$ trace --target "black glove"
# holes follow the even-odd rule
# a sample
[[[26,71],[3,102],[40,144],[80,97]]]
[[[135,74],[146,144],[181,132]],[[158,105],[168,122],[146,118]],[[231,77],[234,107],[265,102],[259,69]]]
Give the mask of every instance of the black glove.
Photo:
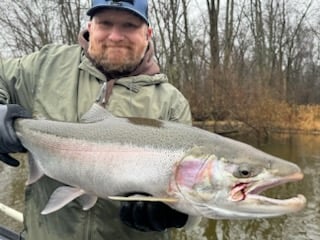
[[[127,202],[121,202],[120,214],[120,218],[122,222],[128,226],[140,231],[156,231],[160,232],[165,230],[168,228],[179,228],[183,227],[186,223],[189,215],[176,211],[165,204],[161,202],[130,201]]]
[[[16,118],[31,118],[31,115],[23,108],[19,105],[15,104],[9,104],[5,105],[0,105],[0,160],[9,165],[14,166],[18,166],[19,162],[15,159],[8,154],[10,153],[23,152],[27,150],[22,146],[22,145],[17,136],[13,127],[13,123]]]

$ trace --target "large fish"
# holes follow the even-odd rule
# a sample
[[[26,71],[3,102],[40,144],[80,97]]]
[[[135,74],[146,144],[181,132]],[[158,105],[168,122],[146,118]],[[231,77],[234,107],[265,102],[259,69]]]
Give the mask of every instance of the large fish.
[[[297,181],[303,179],[303,174],[297,165],[267,154],[248,145],[198,128],[172,122],[137,118],[120,118],[112,116],[108,111],[95,103],[88,113],[84,114],[82,123],[61,122],[48,120],[20,119],[16,120],[15,127],[18,137],[31,154],[29,184],[36,182],[41,176],[46,175],[65,184],[54,191],[42,214],[48,214],[58,210],[76,198],[80,198],[84,210],[91,208],[98,198],[121,200],[161,201],[176,209],[189,215],[214,219],[243,219],[271,217],[298,211],[305,207],[306,200],[303,195],[284,200],[270,198],[258,194],[267,189],[288,182]],[[135,196],[125,197],[130,193],[145,193],[151,196]]]

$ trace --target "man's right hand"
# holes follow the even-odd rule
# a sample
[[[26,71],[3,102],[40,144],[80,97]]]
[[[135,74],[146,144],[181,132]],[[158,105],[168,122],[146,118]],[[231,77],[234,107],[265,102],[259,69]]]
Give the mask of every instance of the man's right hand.
[[[31,114],[27,112],[24,108],[19,105],[15,104],[8,104],[6,105],[0,105],[0,160],[9,165],[14,166],[18,166],[19,162],[8,154],[12,153],[23,152],[27,150],[23,147],[16,134],[13,125],[15,118],[31,118]]]

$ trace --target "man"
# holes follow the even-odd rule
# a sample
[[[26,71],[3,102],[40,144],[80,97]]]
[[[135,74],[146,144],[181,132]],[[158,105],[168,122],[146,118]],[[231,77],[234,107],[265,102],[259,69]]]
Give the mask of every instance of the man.
[[[179,91],[167,82],[166,76],[159,73],[159,67],[154,61],[151,40],[152,30],[149,26],[147,11],[148,7],[147,0],[124,1],[94,0],[91,8],[87,13],[90,17],[87,30],[79,34],[79,45],[67,46],[49,45],[30,55],[17,59],[1,60],[0,71],[0,104],[0,148],[0,158],[4,162],[15,166],[19,164],[9,153],[24,151],[11,125],[16,117],[29,117],[30,112],[34,118],[44,118],[62,121],[78,121],[94,102],[98,96],[103,83],[107,83],[107,91],[101,102],[109,111],[118,116],[135,116],[176,121],[191,124],[191,116],[188,103]],[[169,239],[168,228],[185,226],[187,215],[173,210],[162,203],[134,202],[120,204],[100,199],[93,208],[84,212],[76,199],[57,212],[44,216],[40,214],[50,195],[61,183],[44,176],[37,183],[27,186],[25,197],[25,224],[26,239],[35,240],[45,240],[117,239]]]

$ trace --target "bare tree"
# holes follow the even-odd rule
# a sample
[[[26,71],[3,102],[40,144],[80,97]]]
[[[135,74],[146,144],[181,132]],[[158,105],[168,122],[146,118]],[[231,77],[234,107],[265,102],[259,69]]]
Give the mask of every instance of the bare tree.
[[[77,36],[83,24],[85,17],[85,9],[87,9],[89,5],[89,1],[79,0],[68,1],[62,0],[42,0],[10,1],[9,0],[1,3],[0,10],[0,25],[3,32],[2,37],[5,44],[11,51],[12,55],[20,55],[36,51],[46,44],[51,43],[67,43],[69,44],[77,42]]]
[[[304,48],[301,48],[301,42],[302,44],[306,32],[303,30],[305,29],[304,22],[308,12],[312,3],[312,1],[310,1],[301,16],[295,24],[295,25],[287,29],[286,48],[287,61],[286,66],[286,77],[285,75],[286,86],[290,83],[292,87],[293,80],[295,77],[294,75],[298,72],[302,72],[298,70],[302,70],[300,63],[301,59],[301,56],[299,56],[301,52]],[[284,89],[287,91],[284,93],[286,97],[287,102],[288,101],[293,101],[291,100],[288,91],[288,86]]]
[[[225,27],[224,36],[224,58],[223,65],[225,70],[229,67],[232,50],[234,43],[234,0],[227,0],[226,7]]]
[[[207,4],[207,8],[209,20],[209,33],[210,45],[211,69],[215,69],[219,67],[220,54],[219,39],[219,35],[218,26],[219,20],[220,4],[220,0],[206,0]]]
[[[83,28],[84,10],[90,5],[82,0],[75,0],[71,1],[65,0],[52,0],[50,1],[56,2],[58,11],[60,12],[61,32],[60,34],[63,42],[66,43],[71,44],[76,43],[78,38],[78,34],[81,30]]]

